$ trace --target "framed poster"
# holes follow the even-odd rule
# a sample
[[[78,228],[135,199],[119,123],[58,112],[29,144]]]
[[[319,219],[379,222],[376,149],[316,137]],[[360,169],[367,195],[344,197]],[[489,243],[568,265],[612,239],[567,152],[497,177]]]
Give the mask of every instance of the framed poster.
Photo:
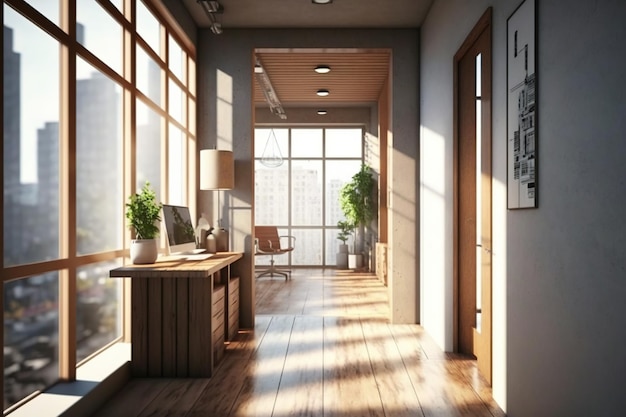
[[[535,0],[524,0],[507,20],[507,170],[507,181],[508,209],[537,208],[537,88],[536,65],[536,9]]]

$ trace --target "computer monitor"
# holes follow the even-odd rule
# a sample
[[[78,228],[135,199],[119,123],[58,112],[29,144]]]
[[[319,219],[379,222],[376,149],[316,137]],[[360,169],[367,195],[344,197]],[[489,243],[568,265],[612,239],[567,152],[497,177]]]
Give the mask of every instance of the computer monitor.
[[[200,252],[196,248],[196,241],[194,225],[192,221],[188,207],[165,204],[163,204],[163,222],[165,231],[167,236],[168,254],[191,254]]]

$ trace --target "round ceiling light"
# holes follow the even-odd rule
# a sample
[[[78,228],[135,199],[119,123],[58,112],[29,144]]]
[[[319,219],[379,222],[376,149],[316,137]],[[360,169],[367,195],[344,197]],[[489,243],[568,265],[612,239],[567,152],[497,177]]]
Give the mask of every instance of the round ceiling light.
[[[321,97],[324,97],[329,95],[329,90],[325,89],[320,89],[317,91],[317,95]]]
[[[317,114],[320,115],[326,115],[328,113],[327,110],[319,109],[321,110],[317,110]]]
[[[326,65],[317,65],[314,72],[322,74],[329,73],[331,70],[330,66]]]
[[[317,4],[328,4],[332,3],[333,0],[312,0],[312,3]]]

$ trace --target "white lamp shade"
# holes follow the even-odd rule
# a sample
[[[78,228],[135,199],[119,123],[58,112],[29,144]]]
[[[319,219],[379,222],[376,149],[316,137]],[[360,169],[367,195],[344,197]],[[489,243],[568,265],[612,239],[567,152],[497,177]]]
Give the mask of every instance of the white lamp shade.
[[[230,151],[211,149],[200,150],[200,190],[225,190],[234,188],[234,164],[233,153]]]

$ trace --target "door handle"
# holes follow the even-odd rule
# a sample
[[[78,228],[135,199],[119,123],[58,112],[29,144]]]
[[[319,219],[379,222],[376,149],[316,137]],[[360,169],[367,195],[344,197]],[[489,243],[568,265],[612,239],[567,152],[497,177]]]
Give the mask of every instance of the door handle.
[[[484,250],[488,253],[491,254],[492,252],[492,250],[487,248],[483,248],[482,244],[476,244],[476,247],[482,248]]]

